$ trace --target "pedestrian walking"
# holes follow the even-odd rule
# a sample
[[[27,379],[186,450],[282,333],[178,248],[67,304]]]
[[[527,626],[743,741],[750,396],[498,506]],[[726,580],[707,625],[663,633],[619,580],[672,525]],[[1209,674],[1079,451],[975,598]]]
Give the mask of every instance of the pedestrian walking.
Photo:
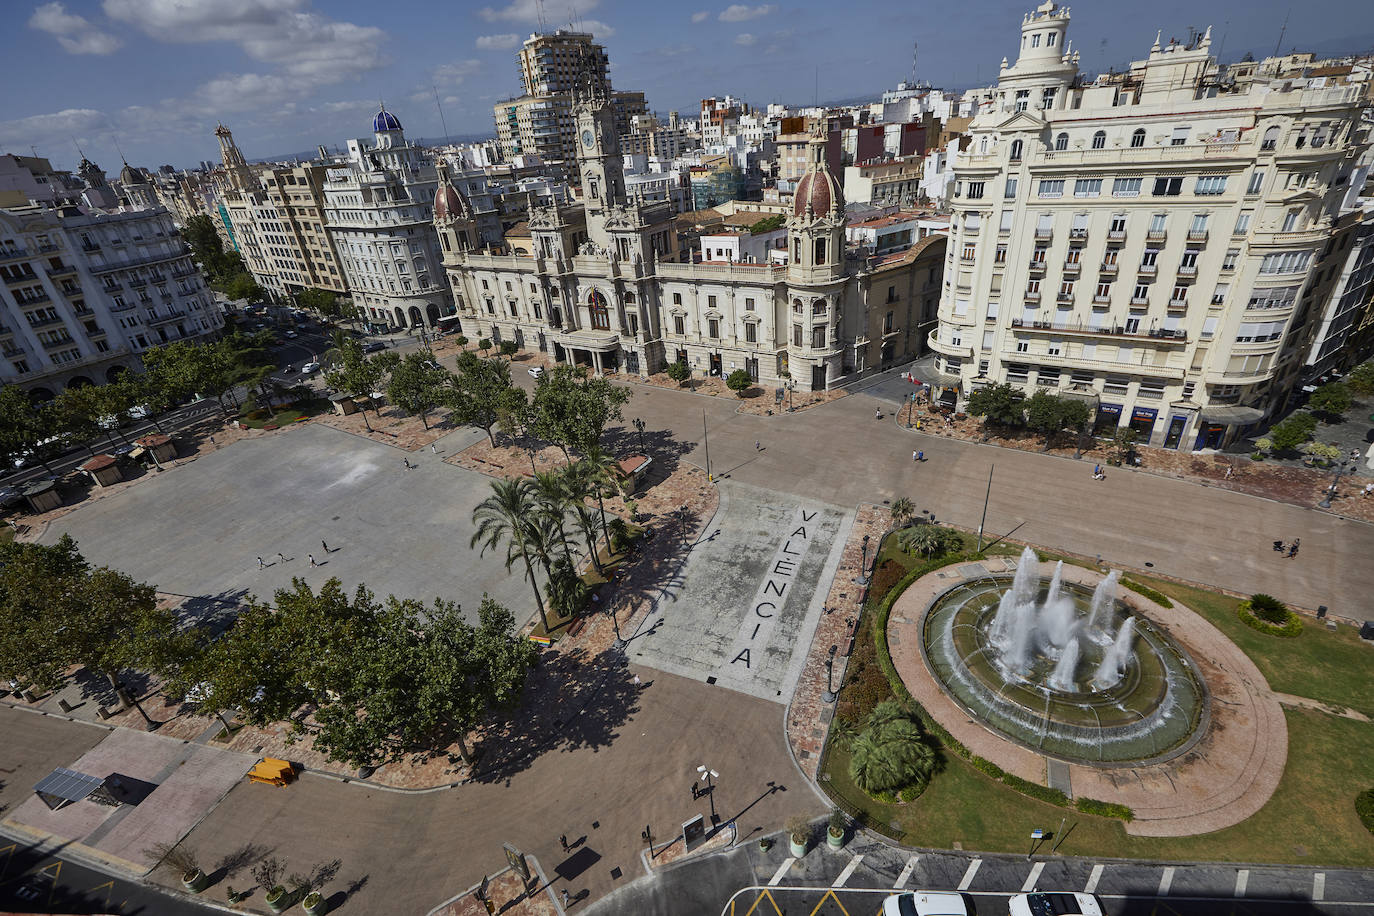
[[[285,558],[283,553],[279,552],[278,557],[280,562],[284,563],[286,562],[286,558]]]
[[[403,457],[403,464],[406,469],[412,469],[412,466],[407,457]]]
[[[1374,483],[1367,483],[1363,489],[1362,494],[1362,498],[1366,498],[1370,496],[1374,491]]]
[[[213,436],[210,436],[209,439],[211,445],[214,446],[215,444],[215,440]]]
[[[265,564],[263,558],[259,556],[257,560],[260,571],[265,568]]]
[[[437,455],[437,449],[435,443],[431,443],[430,445],[431,451],[432,453]]]
[[[1228,465],[1225,472],[1224,479],[1228,480],[1232,478],[1234,474],[1234,466]]]
[[[1101,472],[1101,468],[1100,464],[1095,464],[1093,470],[1093,478],[1098,479]]]
[[[924,451],[918,451],[916,457],[917,462],[924,462]]]
[[[917,451],[913,451],[912,456],[913,462],[919,461],[919,457],[918,457],[920,453]]]
[[[318,565],[312,553],[308,555],[309,562],[309,566],[313,568],[318,566]]]
[[[641,677],[636,673],[633,678],[632,683],[637,688],[642,686],[642,682]]]
[[[875,410],[875,420],[882,420],[882,412],[880,408]]]
[[[563,888],[562,893],[562,904],[565,908],[569,906],[570,899],[568,890]]]
[[[1357,449],[1352,449],[1350,455],[1350,461],[1353,463],[1357,463],[1359,459],[1360,455],[1360,451]]]
[[[324,553],[328,554],[330,551],[326,542],[322,539],[322,548]]]
[[[1290,545],[1288,553],[1288,558],[1295,558],[1298,552],[1300,543],[1300,538],[1295,538],[1294,542]]]
[[[756,451],[761,451],[761,444],[759,440],[756,440],[755,445]]]
[[[570,848],[567,839],[566,835],[560,835],[559,839],[561,847],[563,852],[568,852]]]

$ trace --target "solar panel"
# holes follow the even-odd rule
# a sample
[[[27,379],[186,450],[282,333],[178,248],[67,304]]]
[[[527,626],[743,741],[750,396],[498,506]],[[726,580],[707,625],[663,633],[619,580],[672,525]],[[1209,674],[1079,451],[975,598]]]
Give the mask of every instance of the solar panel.
[[[64,768],[59,767],[33,787],[36,793],[52,796],[74,802],[84,800],[92,793],[103,786],[104,780]]]

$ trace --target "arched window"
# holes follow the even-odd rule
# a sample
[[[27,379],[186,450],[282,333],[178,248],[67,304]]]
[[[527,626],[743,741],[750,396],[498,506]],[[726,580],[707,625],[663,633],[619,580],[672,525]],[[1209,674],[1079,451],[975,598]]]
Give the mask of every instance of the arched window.
[[[624,295],[624,301],[626,305],[631,305],[635,304],[635,295],[631,292],[626,292]]]
[[[1068,137],[1067,133],[1060,133],[1056,138],[1054,147],[1056,151],[1066,150],[1068,143]]]
[[[593,289],[588,298],[588,305],[591,328],[601,330],[610,330],[609,313],[605,299],[599,291]]]
[[[1144,147],[1146,133],[1143,128],[1138,128],[1133,132],[1130,144],[1132,148]]]
[[[1267,151],[1275,149],[1280,133],[1280,128],[1276,125],[1268,127],[1263,136],[1261,149]]]
[[[1019,139],[1012,141],[1010,149],[1010,161],[1018,161],[1022,159],[1023,141]]]
[[[1095,132],[1092,139],[1092,149],[1105,149],[1106,137],[1105,131],[1098,130],[1100,131]]]

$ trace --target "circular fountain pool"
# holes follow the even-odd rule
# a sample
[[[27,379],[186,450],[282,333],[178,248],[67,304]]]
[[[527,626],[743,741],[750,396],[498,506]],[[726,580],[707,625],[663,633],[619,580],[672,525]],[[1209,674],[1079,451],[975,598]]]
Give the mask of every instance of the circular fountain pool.
[[[1201,681],[1182,649],[1145,618],[1131,613],[1116,597],[1117,573],[1105,577],[1093,591],[1060,580],[1059,569],[1049,581],[1040,577],[1035,552],[1026,549],[1013,578],[991,577],[963,583],[940,596],[927,613],[923,625],[924,648],[929,665],[946,691],[985,724],[1028,746],[1052,756],[1092,763],[1127,763],[1165,758],[1187,747],[1201,720],[1206,699]]]

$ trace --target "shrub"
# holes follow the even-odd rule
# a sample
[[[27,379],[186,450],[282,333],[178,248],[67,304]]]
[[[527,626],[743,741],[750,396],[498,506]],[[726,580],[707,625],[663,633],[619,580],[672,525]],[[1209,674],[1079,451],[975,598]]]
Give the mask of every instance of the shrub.
[[[1362,364],[1352,369],[1347,377],[1346,382],[1349,389],[1359,394],[1365,395],[1374,394],[1374,361]]]
[[[1278,624],[1286,623],[1290,612],[1288,608],[1280,601],[1272,596],[1261,593],[1252,596],[1249,602],[1251,612],[1261,619],[1271,623]]]
[[[1099,816],[1117,818],[1127,822],[1133,821],[1134,816],[1133,810],[1129,807],[1121,804],[1104,802],[1088,798],[1080,798],[1075,801],[1074,806],[1078,811]]]
[[[500,342],[499,351],[502,355],[509,357],[515,355],[518,351],[518,346],[514,341],[508,340]]]
[[[1308,439],[1316,428],[1317,422],[1311,413],[1296,412],[1271,428],[1269,438],[1275,452],[1286,452],[1295,449]]]
[[[747,371],[743,369],[736,369],[729,374],[726,379],[726,384],[729,389],[735,392],[738,396],[742,398],[747,390],[752,386],[753,380]]]
[[[785,828],[793,842],[804,843],[808,841],[812,830],[810,821],[805,815],[793,815],[787,819]]]
[[[1340,416],[1351,407],[1352,400],[1349,388],[1340,382],[1332,382],[1318,388],[1309,398],[1308,407],[1312,410],[1330,417]]]
[[[484,352],[492,348],[492,342],[487,338],[480,338],[478,344],[478,349]]]
[[[1060,790],[1030,782],[1010,773],[1004,775],[1001,781],[1006,785],[1026,795],[1048,803],[1063,807],[1067,807],[1070,803],[1066,794]]]
[[[1274,623],[1260,617],[1252,606],[1253,600],[1241,602],[1237,609],[1237,615],[1241,622],[1253,629],[1266,634],[1286,638],[1293,638],[1299,636],[1302,630],[1302,623],[1299,617],[1290,610],[1284,608],[1286,616],[1283,623]],[[1280,603],[1266,595],[1257,595],[1258,598],[1267,598],[1283,607]]]
[[[1121,579],[1121,584],[1125,587],[1139,594],[1166,609],[1174,607],[1173,602],[1165,595],[1160,592],[1149,587],[1132,581],[1128,579]]]
[[[834,835],[842,835],[845,831],[847,827],[847,819],[843,811],[838,807],[833,807],[829,818],[828,827],[829,832]]]
[[[459,347],[465,347],[469,342],[469,338],[461,334],[456,338],[456,342]]]
[[[994,763],[984,758],[975,756],[970,761],[974,768],[1000,782],[1006,775],[1005,771]]]
[[[874,571],[869,588],[869,594],[873,599],[880,600],[902,577],[907,570],[895,560],[887,559]]]
[[[665,371],[669,378],[681,384],[689,379],[691,375],[691,371],[687,364],[682,362],[675,362],[668,365]]]
[[[928,780],[906,786],[898,793],[901,801],[910,803],[921,796],[929,784]]]
[[[1356,812],[1362,823],[1370,832],[1374,834],[1374,786],[1356,796],[1355,803]]]

